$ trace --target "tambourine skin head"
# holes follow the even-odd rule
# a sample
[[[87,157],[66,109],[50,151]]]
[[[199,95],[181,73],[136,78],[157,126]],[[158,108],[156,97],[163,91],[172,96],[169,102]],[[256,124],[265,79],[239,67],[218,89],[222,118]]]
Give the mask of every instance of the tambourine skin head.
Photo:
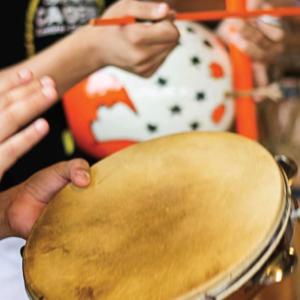
[[[227,133],[186,133],[161,138],[131,146],[95,164],[91,170],[92,182],[88,188],[79,189],[70,184],[58,194],[48,206],[35,225],[27,242],[24,252],[24,273],[27,289],[33,299],[61,300],[72,299],[141,299],[146,300],[193,299],[193,295],[203,296],[237,279],[252,265],[271,242],[284,214],[286,204],[284,198],[284,186],[281,171],[273,157],[259,144],[238,135]]]

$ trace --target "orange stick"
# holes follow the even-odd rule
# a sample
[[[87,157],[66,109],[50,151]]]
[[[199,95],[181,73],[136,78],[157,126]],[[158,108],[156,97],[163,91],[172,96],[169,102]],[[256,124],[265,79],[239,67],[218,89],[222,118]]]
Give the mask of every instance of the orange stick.
[[[256,107],[252,97],[248,96],[241,96],[236,98],[236,131],[240,134],[252,139],[257,140],[258,138],[257,120],[256,111]],[[234,45],[229,45],[231,55],[231,59],[233,68],[233,75],[235,90],[240,91],[248,91],[253,89],[253,72],[250,58],[242,52]],[[246,9],[246,0],[226,0],[227,6],[227,10],[230,12],[238,12],[245,13]]]
[[[240,18],[253,18],[265,15],[270,15],[275,17],[292,16],[300,16],[300,8],[292,7],[280,7],[282,8],[270,9],[264,9],[249,11],[244,10],[214,11],[193,12],[179,13],[176,14],[176,20],[202,21],[206,21],[221,20],[227,18],[233,17]],[[90,24],[95,25],[101,26],[110,25],[128,25],[137,22],[136,18],[129,16],[119,18],[107,19],[98,18],[90,20]],[[236,0],[236,2],[240,2],[240,0]]]
[[[134,17],[126,16],[128,17],[115,18],[111,19],[99,18],[91,19],[89,23],[90,23],[90,25],[98,26],[117,25],[128,25],[136,23],[136,19]]]

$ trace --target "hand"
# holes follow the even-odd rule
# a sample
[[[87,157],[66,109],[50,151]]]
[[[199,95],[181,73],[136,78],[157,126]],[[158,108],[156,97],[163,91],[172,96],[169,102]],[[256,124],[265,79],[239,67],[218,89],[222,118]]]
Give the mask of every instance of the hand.
[[[3,224],[0,228],[0,237],[16,236],[18,237],[27,238],[34,224],[48,203],[55,195],[59,191],[68,183],[71,182],[78,187],[85,187],[90,183],[89,166],[85,160],[80,159],[76,159],[68,162],[62,162],[52,166],[35,174],[23,183],[7,191],[0,193],[0,203],[5,203],[4,210]]]
[[[151,76],[177,44],[179,37],[179,33],[172,21],[174,13],[166,3],[143,2],[134,0],[122,0],[114,4],[104,13],[103,18],[112,18],[130,15],[142,21],[150,21],[154,23],[140,23],[124,26],[88,26],[85,36],[96,45],[97,54],[104,65],[113,65],[146,77]]]
[[[1,124],[0,139],[0,181],[5,171],[13,165],[17,160],[21,156],[32,147],[46,135],[49,129],[47,122],[41,118],[26,128],[16,134],[13,134],[16,132],[31,120],[51,106],[56,100],[57,94],[55,89],[53,80],[47,76],[40,79],[35,79],[30,71],[26,70],[20,72],[0,81],[0,120]]]
[[[48,132],[49,128],[47,122],[42,119],[36,121],[23,130],[16,134],[13,134],[36,116],[44,111],[52,105],[57,99],[57,93],[55,89],[53,80],[47,76],[40,79],[35,79],[30,71],[26,70],[20,72],[0,81],[0,119],[1,123],[0,142],[0,181],[5,171],[13,165],[17,160],[21,156],[40,140]],[[22,184],[0,193],[0,238],[11,236],[27,237],[34,223],[50,199],[70,181],[79,187],[83,187],[89,184],[90,178],[88,171],[89,167],[86,161],[78,159],[68,162],[63,162],[37,173]]]
[[[221,23],[220,27],[218,29],[218,33],[221,38],[224,41],[229,44],[231,43],[235,45],[244,52],[248,54],[254,61],[254,72],[256,81],[259,86],[266,85],[268,82],[266,66],[274,62],[278,56],[284,52],[284,39],[285,33],[280,24],[280,19],[262,17],[256,19],[247,21],[238,19],[229,19]],[[267,8],[271,7],[262,0],[248,0],[248,9],[252,10],[262,8]]]

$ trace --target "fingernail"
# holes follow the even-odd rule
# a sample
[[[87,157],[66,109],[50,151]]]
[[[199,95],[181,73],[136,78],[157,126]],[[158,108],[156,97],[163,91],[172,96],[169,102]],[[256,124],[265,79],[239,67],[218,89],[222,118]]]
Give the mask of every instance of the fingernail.
[[[80,179],[83,182],[81,183],[88,184],[90,181],[90,176],[89,172],[88,172],[84,170],[81,170],[76,172],[76,177]]]
[[[169,8],[167,4],[163,3],[159,4],[156,10],[156,15],[159,16],[164,16],[167,12]]]
[[[36,130],[41,133],[46,133],[48,129],[48,124],[46,120],[42,119],[37,119],[39,120],[35,121],[34,125]]]
[[[57,93],[54,87],[50,86],[46,86],[48,85],[42,87],[42,92],[47,99],[52,100],[56,98],[57,97]]]
[[[55,86],[55,82],[54,81],[51,77],[47,76],[43,76],[45,77],[42,77],[40,81],[43,86],[53,86],[53,87]]]
[[[241,50],[243,51],[247,49],[248,47],[248,42],[246,41],[245,40],[241,35],[237,34],[231,37],[231,42]]]
[[[27,69],[21,69],[18,73],[19,78],[25,81],[28,80],[32,79],[32,72]]]

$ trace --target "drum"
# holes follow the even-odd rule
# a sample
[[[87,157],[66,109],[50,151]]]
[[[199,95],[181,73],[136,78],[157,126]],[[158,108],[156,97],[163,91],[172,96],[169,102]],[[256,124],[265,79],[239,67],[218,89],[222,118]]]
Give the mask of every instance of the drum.
[[[87,153],[99,159],[110,155],[133,144],[167,135],[189,131],[225,131],[232,128],[234,117],[234,102],[232,98],[227,96],[232,92],[232,69],[229,55],[227,50],[214,33],[198,23],[178,21],[175,25],[180,33],[180,42],[158,69],[150,78],[138,76],[116,67],[110,66],[100,69],[76,85],[64,95],[63,105],[70,128],[78,146]],[[69,141],[65,145],[73,144]]]
[[[283,169],[290,171],[288,161],[281,159],[277,162],[260,144],[231,133],[206,133],[194,132],[174,135],[136,144],[103,160],[92,167],[92,182],[88,188],[80,189],[70,184],[55,197],[36,223],[27,242],[23,255],[25,283],[31,299],[63,300],[68,299],[141,299],[145,300],[182,299],[250,299],[258,288],[265,284],[280,281],[284,275],[292,270],[295,262],[295,254],[290,245],[292,230],[291,216],[294,209],[287,176]]]

